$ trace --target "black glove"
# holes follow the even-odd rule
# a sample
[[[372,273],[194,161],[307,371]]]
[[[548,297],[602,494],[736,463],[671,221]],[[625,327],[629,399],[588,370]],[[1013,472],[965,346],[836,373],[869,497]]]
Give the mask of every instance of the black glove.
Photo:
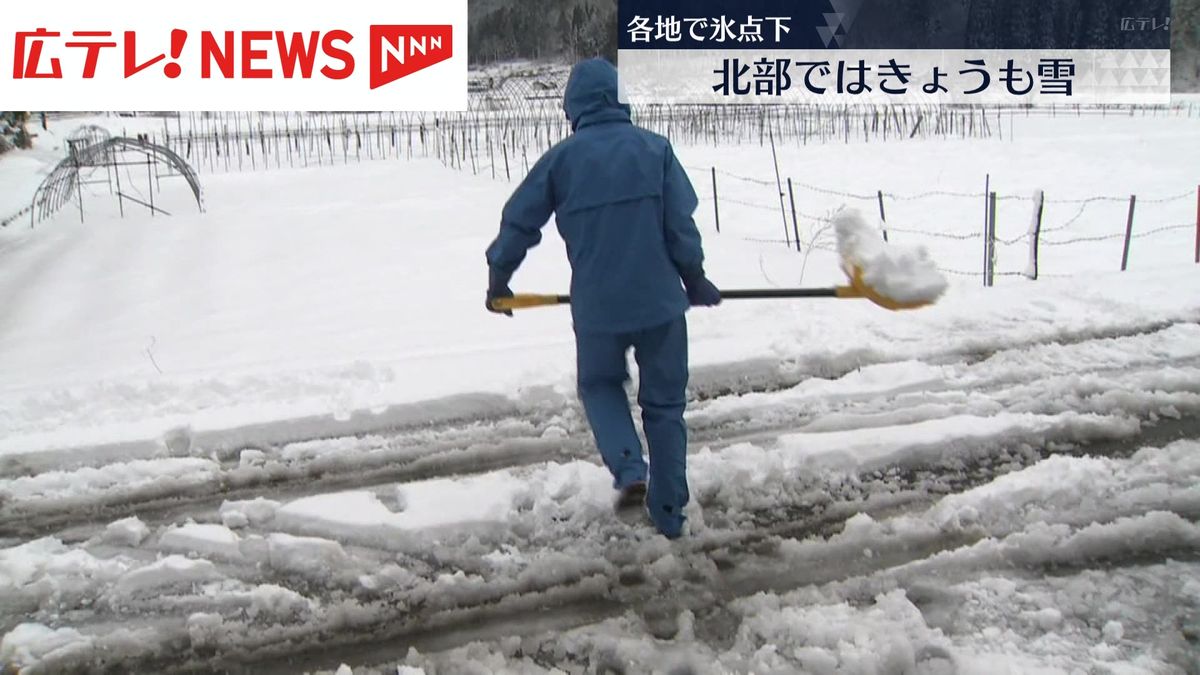
[[[721,304],[721,295],[719,290],[705,275],[703,269],[697,269],[681,275],[686,291],[689,302],[692,306],[715,306]]]
[[[504,314],[512,318],[513,314],[512,310],[498,310],[493,307],[493,301],[500,298],[504,298],[513,297],[513,293],[508,285],[508,277],[493,268],[489,268],[489,283],[486,298],[485,305],[488,311],[499,314]]]

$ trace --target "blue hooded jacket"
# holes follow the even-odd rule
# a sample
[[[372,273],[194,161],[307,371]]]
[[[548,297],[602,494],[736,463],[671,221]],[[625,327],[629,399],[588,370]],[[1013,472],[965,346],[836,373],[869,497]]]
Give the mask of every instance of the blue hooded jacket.
[[[507,283],[530,249],[541,241],[541,229],[553,211],[572,266],[572,313],[577,333],[624,333],[663,324],[682,316],[689,304],[680,279],[701,271],[703,260],[701,238],[692,217],[698,202],[692,186],[666,138],[632,125],[629,106],[618,103],[617,70],[602,58],[579,62],[573,69],[564,93],[564,109],[575,133],[544,153],[504,206],[498,238],[487,248],[487,260],[497,278]]]

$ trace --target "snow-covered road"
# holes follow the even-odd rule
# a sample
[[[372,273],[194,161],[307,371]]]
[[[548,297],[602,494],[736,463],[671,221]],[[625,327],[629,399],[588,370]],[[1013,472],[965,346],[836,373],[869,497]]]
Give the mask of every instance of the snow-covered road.
[[[1023,658],[1068,670],[1113,661],[1187,669],[1200,549],[1200,442],[1172,439],[1200,437],[1200,324],[1184,321],[1111,335],[1025,343],[983,354],[931,354],[927,359],[873,364],[828,379],[802,376],[696,400],[689,417],[694,442],[692,536],[674,545],[610,516],[608,480],[592,454],[578,410],[561,402],[497,401],[481,396],[479,414],[362,435],[295,441],[261,436],[253,446],[198,452],[194,439],[180,439],[174,456],[115,461],[100,452],[70,470],[35,469],[0,482],[6,534],[25,541],[0,553],[6,658],[36,663],[48,673],[105,663],[149,669],[189,664],[257,671],[410,661],[413,665],[462,664],[463,651],[408,657],[409,647],[440,652],[479,640],[491,645],[465,648],[484,664],[517,658],[533,644],[569,660],[592,661],[603,652],[632,669],[675,662],[755,670],[877,659],[886,672],[903,660],[944,660],[963,667],[998,649],[1018,672]],[[1137,579],[1161,568],[1161,597],[1139,611],[1090,597],[1142,589]],[[822,642],[809,623],[835,637],[839,620],[866,643]],[[680,631],[691,631],[711,654],[677,653]],[[749,646],[771,634],[773,653]]]
[[[541,309],[507,320],[482,310],[483,252],[510,186],[418,160],[203,177],[209,211],[154,218],[103,212],[104,194],[89,194],[89,223],[68,212],[31,230],[0,229],[0,663],[31,673],[209,671],[289,673],[353,666],[355,673],[1200,673],[1200,290],[1190,258],[1191,232],[1173,225],[1190,214],[1200,130],[1191,119],[1014,120],[1020,142],[944,141],[782,151],[783,172],[859,194],[946,192],[888,203],[894,239],[927,246],[938,266],[965,269],[978,264],[978,201],[950,194],[977,191],[985,174],[1012,198],[1002,202],[1000,239],[1023,237],[1033,189],[1046,189],[1050,231],[1080,242],[1046,247],[1042,280],[1002,276],[993,289],[960,275],[933,308],[894,314],[862,301],[734,302],[690,314],[690,536],[672,543],[611,514],[612,492],[573,393],[573,348],[568,313]],[[778,226],[774,185],[729,176],[762,176],[770,151],[758,146],[679,149],[685,164],[721,167],[722,234],[700,213],[711,276],[726,288],[826,285],[842,282],[836,254],[756,241]],[[568,283],[561,242],[550,227],[513,286],[522,291],[560,292]],[[1109,236],[1127,217],[1120,196],[1136,190],[1142,231],[1174,227],[1136,241],[1129,273],[1114,271],[1120,252]],[[804,188],[802,211],[833,209],[840,195]],[[1024,267],[1028,251],[1017,243],[1000,251],[1001,270]],[[164,186],[160,204],[187,197]],[[5,159],[0,173],[30,171]]]

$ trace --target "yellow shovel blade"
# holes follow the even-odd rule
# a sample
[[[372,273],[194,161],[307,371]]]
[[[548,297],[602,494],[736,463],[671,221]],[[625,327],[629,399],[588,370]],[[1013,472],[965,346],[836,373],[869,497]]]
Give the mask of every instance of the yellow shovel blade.
[[[863,273],[860,266],[843,264],[843,269],[849,278],[850,285],[837,287],[837,298],[864,298],[883,308],[894,311],[911,310],[931,305],[932,301],[927,300],[915,301],[900,301],[886,296],[867,284],[863,279]]]

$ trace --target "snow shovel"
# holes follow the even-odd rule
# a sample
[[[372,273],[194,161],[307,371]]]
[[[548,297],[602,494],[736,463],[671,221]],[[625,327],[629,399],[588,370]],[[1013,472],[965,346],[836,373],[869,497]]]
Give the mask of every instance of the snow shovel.
[[[755,289],[721,290],[721,300],[756,299],[826,298],[850,299],[855,298],[866,299],[888,310],[896,311],[916,309],[933,303],[934,299],[922,299],[914,301],[904,301],[889,297],[864,282],[862,269],[857,266],[843,266],[849,277],[849,285],[826,288]],[[570,295],[517,294],[511,297],[496,299],[491,303],[492,309],[499,311],[514,310],[566,304],[570,304]]]
[[[924,249],[891,245],[881,239],[876,228],[868,224],[861,214],[853,209],[842,209],[830,220],[836,230],[841,267],[848,277],[848,285],[829,288],[807,288],[721,291],[722,300],[751,299],[811,298],[866,299],[883,308],[894,311],[917,309],[932,304],[946,289],[948,284]],[[499,298],[492,302],[492,310],[503,311],[571,303],[568,295],[542,295],[520,294],[509,298]],[[867,282],[863,270],[864,264],[873,270],[872,283]]]

